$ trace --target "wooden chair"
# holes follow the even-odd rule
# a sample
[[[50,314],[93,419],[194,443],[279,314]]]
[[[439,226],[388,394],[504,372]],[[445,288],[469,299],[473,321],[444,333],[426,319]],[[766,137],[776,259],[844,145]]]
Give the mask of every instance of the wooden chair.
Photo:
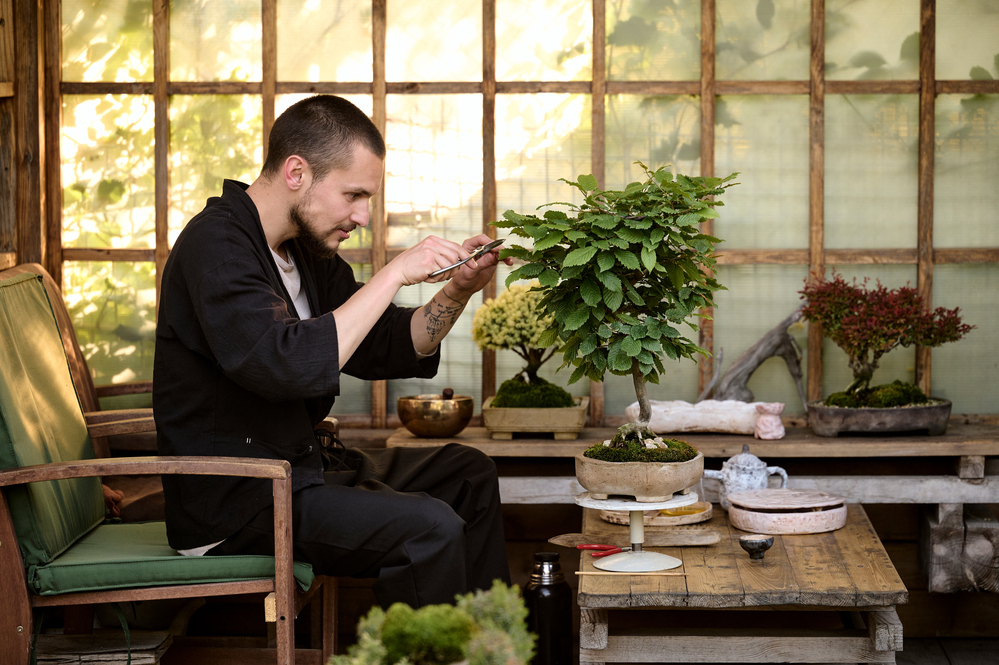
[[[292,561],[291,520],[291,469],[286,461],[234,458],[182,457],[97,458],[91,438],[127,429],[122,420],[88,426],[81,397],[75,388],[62,334],[40,274],[21,274],[0,282],[0,468],[0,551],[0,602],[4,608],[0,644],[0,663],[28,663],[30,654],[34,608],[113,602],[258,593],[272,594],[276,634],[274,655],[278,663],[295,663],[294,622],[300,609],[317,593],[331,611],[322,613],[322,663],[335,651],[335,585],[312,573],[310,566]],[[145,476],[167,474],[234,475],[271,480],[275,512],[275,556],[183,557],[168,547],[163,522],[107,524],[100,478],[111,475]]]

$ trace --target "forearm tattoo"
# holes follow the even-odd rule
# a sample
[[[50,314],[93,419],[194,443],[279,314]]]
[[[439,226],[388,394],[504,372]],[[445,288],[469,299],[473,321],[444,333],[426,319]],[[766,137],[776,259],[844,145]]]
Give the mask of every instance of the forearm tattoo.
[[[425,306],[423,310],[427,326],[426,331],[430,342],[436,345],[439,337],[443,337],[446,333],[457,320],[464,308],[465,304],[455,300],[442,291],[432,298]],[[438,301],[438,296],[442,296],[449,302],[443,303]]]

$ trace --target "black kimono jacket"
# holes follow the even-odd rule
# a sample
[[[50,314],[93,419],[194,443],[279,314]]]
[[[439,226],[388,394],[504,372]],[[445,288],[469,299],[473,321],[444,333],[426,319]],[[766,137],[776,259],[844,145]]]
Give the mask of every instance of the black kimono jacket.
[[[360,288],[348,264],[340,258],[325,259],[314,256],[294,242],[289,243],[314,318],[300,321],[268,248],[258,214],[242,183],[226,180],[221,197],[214,197],[181,233],[164,267],[156,333],[153,398],[159,453],[165,455],[234,456],[289,460],[293,467],[293,490],[322,483],[323,461],[312,428],[328,414],[339,392],[341,371],[366,380],[435,376],[441,352],[421,360],[416,355],[409,327],[413,309],[390,306],[344,367],[340,367],[335,323],[331,312]],[[272,501],[270,480],[211,476],[163,476],[168,537],[172,548],[187,549],[214,543],[233,534]]]

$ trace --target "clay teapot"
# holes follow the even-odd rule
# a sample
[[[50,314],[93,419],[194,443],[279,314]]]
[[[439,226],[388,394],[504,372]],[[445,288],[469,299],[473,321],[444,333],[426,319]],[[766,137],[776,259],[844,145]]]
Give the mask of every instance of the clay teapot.
[[[723,463],[722,471],[704,470],[704,477],[720,481],[722,485],[719,494],[722,507],[727,511],[731,505],[727,498],[728,494],[745,490],[762,489],[767,488],[769,476],[776,474],[782,478],[780,487],[786,488],[788,476],[783,468],[775,466],[768,466],[756,456],[749,453],[749,445],[744,443],[742,453],[735,455]]]

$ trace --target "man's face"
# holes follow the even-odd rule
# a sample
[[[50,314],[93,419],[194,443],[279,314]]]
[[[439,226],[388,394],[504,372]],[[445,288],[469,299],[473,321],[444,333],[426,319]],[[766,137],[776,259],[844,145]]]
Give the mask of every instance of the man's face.
[[[299,202],[289,210],[289,217],[297,232],[297,236],[304,247],[313,253],[329,259],[335,255],[340,245],[357,226],[366,227],[369,221],[369,201],[380,187],[383,167],[383,162],[364,146],[355,146],[352,164],[344,169],[333,169],[320,181],[313,181]]]

